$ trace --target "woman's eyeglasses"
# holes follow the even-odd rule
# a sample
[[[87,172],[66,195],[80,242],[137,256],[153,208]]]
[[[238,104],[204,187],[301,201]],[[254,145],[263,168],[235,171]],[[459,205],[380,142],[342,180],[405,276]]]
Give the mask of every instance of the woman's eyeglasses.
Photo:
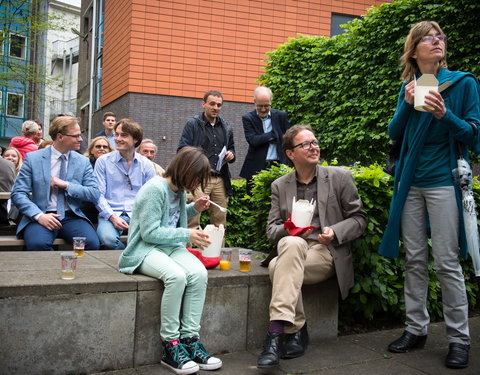
[[[431,43],[436,39],[441,42],[445,42],[447,38],[445,34],[441,34],[437,35],[424,35],[420,40],[426,43]]]
[[[97,149],[107,149],[109,148],[108,145],[95,145],[94,147]]]

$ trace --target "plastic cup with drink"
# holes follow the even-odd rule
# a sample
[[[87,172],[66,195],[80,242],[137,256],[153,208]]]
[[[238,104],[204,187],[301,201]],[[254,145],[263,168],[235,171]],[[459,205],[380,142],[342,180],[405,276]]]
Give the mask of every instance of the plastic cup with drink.
[[[250,271],[252,250],[248,249],[239,249],[239,267],[241,272],[248,272]]]
[[[219,266],[220,270],[229,270],[231,266],[232,249],[222,249],[220,255],[220,261]]]
[[[73,249],[79,258],[84,256],[84,252],[85,248],[86,237],[73,237]]]
[[[77,254],[73,252],[62,252],[61,255],[61,278],[65,280],[71,280],[75,278],[75,274],[77,265]]]

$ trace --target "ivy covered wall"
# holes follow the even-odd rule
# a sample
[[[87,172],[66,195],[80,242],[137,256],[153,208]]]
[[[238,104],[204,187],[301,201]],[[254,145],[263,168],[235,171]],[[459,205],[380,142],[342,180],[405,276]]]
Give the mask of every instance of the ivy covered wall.
[[[480,19],[480,1],[464,0],[395,0],[371,9],[366,16],[347,25],[345,33],[331,38],[315,36],[300,36],[282,45],[276,50],[268,53],[264,74],[260,78],[261,83],[271,88],[274,94],[274,107],[287,111],[291,124],[308,123],[312,125],[321,138],[322,158],[329,161],[335,158],[342,164],[350,164],[358,161],[366,165],[376,162],[383,163],[388,147],[387,125],[394,113],[398,94],[401,83],[399,61],[406,35],[413,24],[423,20],[433,20],[438,22],[448,37],[447,46],[449,69],[468,71],[480,76],[480,32],[477,26]]]

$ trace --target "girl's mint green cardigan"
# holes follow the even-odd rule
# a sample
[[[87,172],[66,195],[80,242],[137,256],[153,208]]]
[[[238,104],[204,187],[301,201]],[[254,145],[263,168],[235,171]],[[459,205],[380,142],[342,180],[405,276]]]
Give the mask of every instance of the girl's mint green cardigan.
[[[184,191],[180,198],[180,215],[178,224],[176,228],[168,227],[169,209],[168,183],[164,178],[157,176],[148,181],[140,190],[135,199],[129,230],[127,246],[120,256],[119,263],[119,271],[123,273],[132,274],[141,264],[148,253],[154,249],[162,249],[171,250],[175,247],[177,247],[179,242],[186,244],[190,239],[190,231],[187,227],[187,218],[200,213],[194,208],[193,203],[186,205],[186,195]]]

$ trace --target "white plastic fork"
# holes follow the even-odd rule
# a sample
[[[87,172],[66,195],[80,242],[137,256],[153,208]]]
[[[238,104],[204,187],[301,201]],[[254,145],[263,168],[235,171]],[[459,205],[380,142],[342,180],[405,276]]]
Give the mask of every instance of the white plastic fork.
[[[220,209],[220,211],[225,212],[227,212],[227,209],[210,200],[209,201],[210,203],[214,205]]]

